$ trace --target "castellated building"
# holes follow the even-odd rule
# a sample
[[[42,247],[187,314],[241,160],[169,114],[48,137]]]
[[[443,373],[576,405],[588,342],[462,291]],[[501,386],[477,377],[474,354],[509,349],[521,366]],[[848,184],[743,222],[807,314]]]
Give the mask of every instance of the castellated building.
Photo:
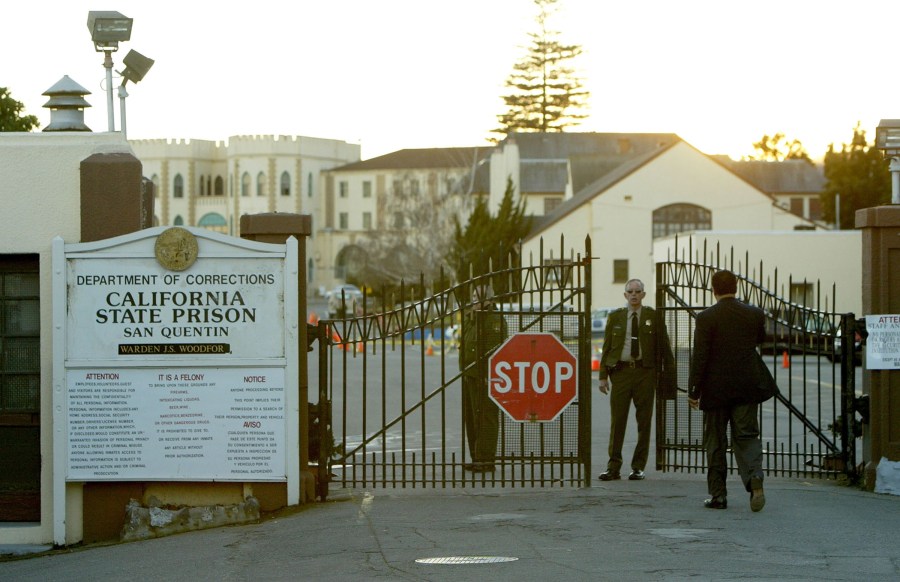
[[[360,146],[337,140],[298,136],[255,135],[251,136],[232,136],[226,141],[158,139],[128,141],[143,166],[143,173],[155,186],[154,225],[176,225],[199,226],[233,236],[239,236],[240,215],[277,212],[319,215],[322,198],[321,173],[326,170],[360,160]]]

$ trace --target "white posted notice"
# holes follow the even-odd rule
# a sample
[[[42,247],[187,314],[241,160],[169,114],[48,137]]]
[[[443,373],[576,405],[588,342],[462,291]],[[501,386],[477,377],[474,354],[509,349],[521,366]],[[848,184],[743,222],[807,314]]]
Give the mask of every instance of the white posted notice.
[[[226,368],[188,367],[171,369],[68,369],[67,374],[68,406],[68,481],[186,480],[286,481],[285,450],[285,380],[283,368]]]
[[[866,315],[865,319],[868,336],[866,340],[866,369],[877,369],[900,370],[900,315]]]

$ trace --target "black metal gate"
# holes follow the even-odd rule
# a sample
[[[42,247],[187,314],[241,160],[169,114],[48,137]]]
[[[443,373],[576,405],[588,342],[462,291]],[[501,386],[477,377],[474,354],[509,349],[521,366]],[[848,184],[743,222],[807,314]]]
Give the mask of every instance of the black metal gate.
[[[542,258],[526,267],[512,259],[507,266],[453,285],[440,280],[430,283],[421,278],[417,285],[401,284],[396,297],[366,297],[357,305],[344,305],[343,312],[357,314],[349,318],[318,321],[318,373],[319,397],[318,496],[326,498],[329,483],[342,487],[370,487],[413,488],[586,486],[590,478],[590,242],[588,238],[584,255],[555,260]],[[499,430],[494,467],[488,471],[472,471],[463,407],[459,346],[465,314],[472,306],[472,289],[486,287],[493,290],[494,311],[501,313],[505,337],[521,332],[551,332],[577,357],[577,398],[554,420],[546,422],[515,422],[497,407]]]
[[[749,266],[749,256],[735,258],[733,251],[723,256],[719,249],[679,249],[676,241],[676,256],[682,258],[657,264],[657,304],[668,326],[670,339],[676,359],[679,390],[674,398],[657,400],[657,469],[665,471],[705,471],[706,463],[702,442],[702,413],[689,408],[686,394],[696,314],[714,302],[711,287],[711,274],[720,269],[729,269],[738,276],[738,297],[766,311],[767,338],[761,349],[779,387],[780,394],[760,406],[760,426],[764,455],[764,469],[769,475],[835,477],[843,475],[855,480],[860,418],[856,414],[865,404],[856,393],[857,355],[854,349],[855,320],[853,315],[828,311],[829,298],[822,296],[820,284],[790,280],[779,282],[777,272],[762,286],[763,266]],[[737,469],[729,453],[731,472]],[[830,301],[833,306],[834,292],[833,287]]]

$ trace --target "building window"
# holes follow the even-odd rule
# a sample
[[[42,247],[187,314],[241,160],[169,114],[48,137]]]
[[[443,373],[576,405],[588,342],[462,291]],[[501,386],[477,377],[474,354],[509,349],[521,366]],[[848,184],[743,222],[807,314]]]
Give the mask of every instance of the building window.
[[[362,192],[363,198],[372,198],[372,181],[364,181],[362,184]]]
[[[659,208],[653,211],[653,239],[683,232],[702,230],[709,230],[711,226],[711,212],[703,207],[691,204],[674,204]]]
[[[339,198],[348,198],[349,186],[347,181],[339,181]]]
[[[393,194],[395,195],[399,195],[403,193],[403,185],[401,180],[393,180]]]
[[[404,217],[402,212],[398,211],[393,213],[393,229],[402,229],[404,226]]]
[[[343,230],[347,230],[349,227],[349,218],[347,212],[340,212],[339,215],[339,229]]]
[[[817,221],[822,219],[822,213],[821,202],[818,197],[810,197],[809,200],[809,219]]]
[[[199,179],[199,196],[203,197],[207,195],[206,194],[205,181],[204,176],[201,175]]]
[[[205,214],[198,222],[198,226],[217,232],[228,234],[228,225],[226,220],[221,214],[213,212]]]
[[[290,177],[287,171],[286,171],[281,174],[280,186],[281,196],[290,196]]]
[[[544,203],[544,207],[543,211],[544,215],[550,214],[553,210],[561,204],[563,200],[562,197],[545,197],[543,201]]]
[[[629,264],[627,259],[615,259],[613,262],[613,283],[618,283],[625,284],[629,279]]]
[[[256,185],[257,192],[257,196],[265,196],[265,176],[263,172],[259,172],[257,176],[257,187]]]
[[[176,174],[173,183],[173,198],[183,198],[184,194],[184,182],[183,178],[180,174]]]
[[[410,181],[410,189],[411,195],[416,196],[418,196],[420,192],[420,185],[419,181],[420,180],[414,179]]]
[[[803,283],[791,283],[790,292],[790,300],[794,303],[801,305],[810,306],[815,303],[815,295],[814,284],[805,282]]]
[[[801,197],[790,197],[790,212],[798,216],[804,216],[804,199]]]
[[[184,220],[183,219],[180,215],[176,215],[174,219],[173,224],[177,226],[180,226],[184,224]]]
[[[37,414],[40,410],[40,314],[39,261],[37,255],[0,255],[0,353],[0,416],[15,414]]]
[[[214,183],[215,185],[215,196],[224,196],[224,182],[221,176],[217,176]]]
[[[362,217],[362,228],[365,230],[370,230],[372,227],[372,212],[363,212]]]
[[[309,198],[313,197],[313,174],[310,172],[308,175],[308,184],[307,189]]]
[[[241,196],[245,197],[250,195],[250,187],[251,181],[249,173],[245,172],[242,176],[241,189]]]

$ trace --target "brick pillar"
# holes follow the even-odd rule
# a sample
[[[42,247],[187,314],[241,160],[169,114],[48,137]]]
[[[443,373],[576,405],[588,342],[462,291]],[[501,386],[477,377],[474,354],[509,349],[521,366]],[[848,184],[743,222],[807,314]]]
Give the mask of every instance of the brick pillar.
[[[862,302],[863,314],[900,314],[900,205],[888,205],[856,211],[856,228],[862,229]],[[892,461],[900,461],[900,370],[865,370],[863,376],[863,391],[870,397],[870,422],[867,449],[865,473],[867,489],[872,490],[875,484],[876,469],[882,457]]]
[[[284,244],[291,235],[298,240],[298,315],[303,318],[307,312],[307,297],[306,242],[311,233],[311,216],[287,213],[264,213],[253,215],[243,215],[240,219],[240,228],[241,238],[265,243]],[[299,390],[300,412],[299,416],[301,492],[301,503],[315,500],[315,477],[308,467],[308,390],[307,332],[305,321],[299,321]],[[258,485],[254,485],[255,492]]]
[[[92,154],[80,164],[81,192],[81,242],[91,242],[138,231],[152,226],[153,214],[153,190],[143,185],[142,166],[139,160],[129,153]]]

